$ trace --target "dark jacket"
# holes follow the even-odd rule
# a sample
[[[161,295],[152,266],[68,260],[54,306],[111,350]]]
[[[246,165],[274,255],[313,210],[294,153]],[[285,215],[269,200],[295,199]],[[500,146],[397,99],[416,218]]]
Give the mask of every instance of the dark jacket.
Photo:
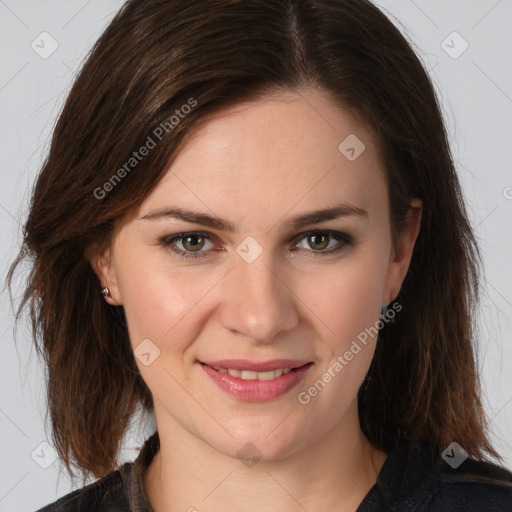
[[[413,443],[403,440],[392,450],[381,469],[376,483],[370,490],[356,512],[512,512],[512,473],[500,466],[468,458],[455,469],[425,443]],[[144,444],[136,460],[125,464],[118,469],[95,482],[68,494],[36,512],[153,512],[144,490],[143,481],[144,472],[159,449],[158,432],[155,432]]]

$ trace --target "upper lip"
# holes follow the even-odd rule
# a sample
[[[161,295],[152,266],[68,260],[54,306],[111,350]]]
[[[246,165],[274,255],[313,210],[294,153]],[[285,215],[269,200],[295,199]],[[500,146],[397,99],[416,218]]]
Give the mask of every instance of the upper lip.
[[[204,364],[217,368],[222,368],[263,372],[277,369],[296,368],[303,366],[311,362],[312,361],[308,361],[289,359],[279,359],[264,361],[255,361],[243,359],[222,359],[224,360],[206,361],[200,361]]]

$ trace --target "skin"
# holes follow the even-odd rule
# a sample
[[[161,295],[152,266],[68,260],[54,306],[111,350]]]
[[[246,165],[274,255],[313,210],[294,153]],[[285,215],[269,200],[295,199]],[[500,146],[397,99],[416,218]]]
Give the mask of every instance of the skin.
[[[397,251],[392,245],[387,185],[372,134],[355,114],[336,105],[325,92],[310,88],[275,95],[233,107],[205,120],[183,144],[160,183],[141,205],[117,226],[111,247],[91,260],[103,286],[108,286],[114,298],[105,299],[111,304],[124,305],[133,349],[147,338],[159,348],[160,354],[148,367],[135,358],[141,374],[153,395],[161,448],[145,475],[145,488],[154,510],[249,511],[355,510],[374,483],[387,455],[371,445],[359,427],[356,396],[373,356],[376,339],[370,337],[367,344],[306,406],[298,402],[298,393],[306,390],[347,351],[360,333],[378,321],[381,307],[396,298],[408,269],[421,218],[421,201],[413,199],[409,228],[399,235]],[[314,362],[301,384],[271,401],[251,403],[230,397],[213,383],[198,361],[237,357],[261,361],[280,358],[293,358]],[[233,233],[171,218],[141,219],[152,210],[177,206],[225,218],[236,227]],[[351,215],[295,229],[288,222],[293,216],[339,204],[347,203],[366,210],[367,217]],[[200,251],[204,257],[185,261],[159,241],[162,236],[199,230],[213,238],[175,241],[176,250]],[[367,147],[355,161],[349,161],[337,147],[350,134],[355,134]],[[249,264],[235,250],[249,236],[258,242],[263,252]],[[298,236],[309,231],[333,230],[351,235],[355,243],[342,245],[336,238]],[[251,468],[241,462],[236,453],[249,442],[257,448],[261,459]],[[337,246],[341,251],[326,254]]]

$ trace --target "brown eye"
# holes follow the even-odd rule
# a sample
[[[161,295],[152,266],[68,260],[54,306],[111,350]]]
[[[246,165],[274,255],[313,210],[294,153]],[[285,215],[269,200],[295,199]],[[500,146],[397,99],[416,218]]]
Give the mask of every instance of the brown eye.
[[[182,238],[182,243],[185,250],[195,252],[200,250],[204,247],[205,243],[205,239],[203,236],[194,234],[186,237]]]
[[[353,243],[353,239],[351,236],[341,232],[333,231],[308,231],[295,239],[299,241],[294,246],[294,248],[305,249],[307,253],[312,256],[332,255],[345,248]]]
[[[214,245],[209,235],[199,232],[189,232],[166,236],[160,238],[160,242],[163,246],[179,256],[185,259],[204,257],[208,256],[209,249],[213,249]]]
[[[308,243],[312,249],[317,250],[323,250],[328,246],[329,242],[329,236],[322,233],[315,233],[308,236]]]

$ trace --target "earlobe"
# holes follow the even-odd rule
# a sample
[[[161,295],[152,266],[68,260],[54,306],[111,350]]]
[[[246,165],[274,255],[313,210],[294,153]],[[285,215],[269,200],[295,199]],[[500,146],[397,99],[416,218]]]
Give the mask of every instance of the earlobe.
[[[400,290],[410,265],[416,241],[419,235],[422,215],[422,200],[415,198],[411,200],[408,215],[407,225],[398,236],[397,245],[389,264],[382,300],[382,304],[388,304],[396,298]]]
[[[110,247],[100,252],[97,247],[90,247],[86,252],[86,256],[99,280],[100,286],[98,290],[98,294],[101,294],[109,304],[118,306],[122,304],[114,268],[112,260]]]

